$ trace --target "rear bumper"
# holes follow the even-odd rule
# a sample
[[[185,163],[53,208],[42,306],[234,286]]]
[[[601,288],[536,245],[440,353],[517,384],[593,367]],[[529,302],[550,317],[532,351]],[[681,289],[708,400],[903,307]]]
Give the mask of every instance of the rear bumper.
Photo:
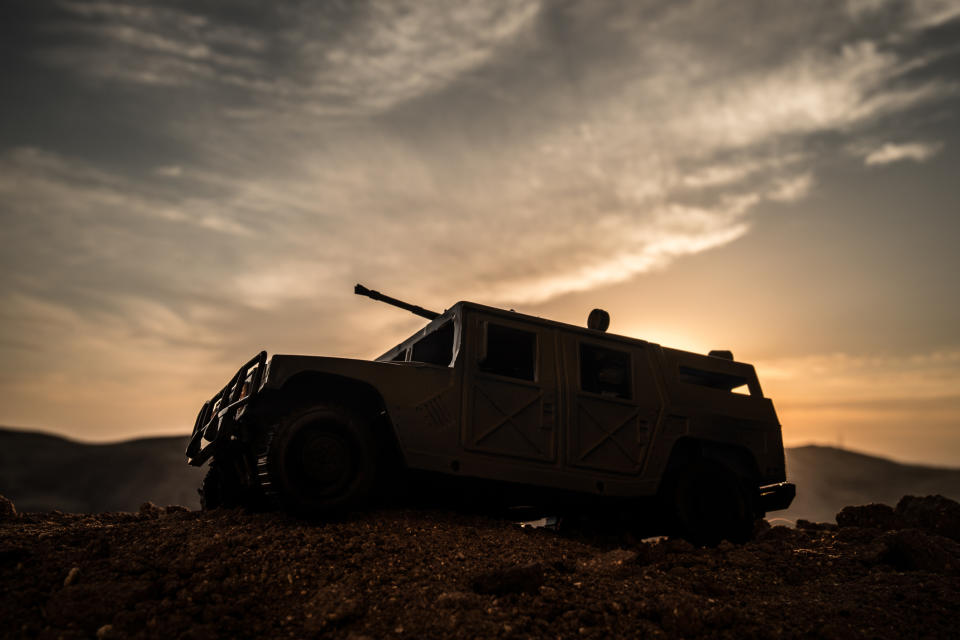
[[[763,486],[759,488],[759,498],[761,510],[765,512],[775,511],[785,509],[789,507],[796,495],[796,488],[795,484],[786,482]]]

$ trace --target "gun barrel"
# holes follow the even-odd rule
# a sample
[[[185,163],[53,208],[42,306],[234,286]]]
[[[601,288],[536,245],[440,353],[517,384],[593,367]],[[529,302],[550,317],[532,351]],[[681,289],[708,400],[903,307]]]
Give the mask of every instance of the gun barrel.
[[[366,296],[374,300],[381,301],[394,306],[404,309],[429,320],[433,320],[442,314],[428,310],[416,305],[410,304],[383,294],[375,290],[371,290],[360,284],[356,284],[354,294]]]

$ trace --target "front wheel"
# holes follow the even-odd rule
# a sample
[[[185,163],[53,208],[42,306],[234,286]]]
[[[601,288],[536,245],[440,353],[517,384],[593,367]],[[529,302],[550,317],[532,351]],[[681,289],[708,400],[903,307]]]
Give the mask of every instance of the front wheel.
[[[220,508],[235,508],[244,505],[244,492],[239,480],[231,469],[229,465],[222,464],[219,460],[215,459],[210,462],[199,491],[201,508],[204,511]]]
[[[370,497],[375,483],[377,467],[377,445],[369,423],[348,410],[335,406],[322,405],[295,412],[272,427],[264,452],[258,458],[258,476],[266,493],[273,496],[282,508],[305,516],[325,515],[359,506]]]
[[[674,494],[676,519],[682,536],[695,544],[713,546],[724,540],[736,543],[744,543],[752,537],[754,522],[757,516],[754,500],[746,483],[738,476],[722,465],[707,461],[702,461],[689,466],[678,480]]]

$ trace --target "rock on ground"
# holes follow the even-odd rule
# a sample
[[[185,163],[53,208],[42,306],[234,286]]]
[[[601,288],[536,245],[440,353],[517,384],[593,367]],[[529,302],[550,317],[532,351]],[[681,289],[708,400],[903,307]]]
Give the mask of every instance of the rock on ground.
[[[0,494],[0,522],[15,520],[17,517],[17,512],[13,502],[4,496]]]
[[[956,541],[960,541],[960,504],[941,495],[923,497],[911,496],[904,496],[899,502],[896,508],[896,514],[904,520],[909,526],[926,530]]]
[[[895,512],[893,508],[884,504],[869,504],[858,506],[847,506],[836,515],[837,524],[841,527],[871,527],[886,531],[905,527],[905,520]]]

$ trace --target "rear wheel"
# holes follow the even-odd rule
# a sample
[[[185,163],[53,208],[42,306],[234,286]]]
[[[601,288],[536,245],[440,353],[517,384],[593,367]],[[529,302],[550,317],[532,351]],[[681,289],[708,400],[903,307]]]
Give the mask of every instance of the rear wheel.
[[[724,540],[739,543],[747,542],[752,536],[754,522],[757,516],[755,502],[747,485],[741,478],[720,464],[708,461],[700,461],[689,466],[681,475],[676,485],[674,496],[676,520],[682,536],[695,544],[713,546]]]
[[[378,458],[376,440],[369,423],[348,410],[333,405],[322,405],[295,412],[272,427],[264,452],[258,457],[258,476],[264,490],[284,509],[303,515],[323,515],[341,511],[361,505],[370,497],[375,484]]]

